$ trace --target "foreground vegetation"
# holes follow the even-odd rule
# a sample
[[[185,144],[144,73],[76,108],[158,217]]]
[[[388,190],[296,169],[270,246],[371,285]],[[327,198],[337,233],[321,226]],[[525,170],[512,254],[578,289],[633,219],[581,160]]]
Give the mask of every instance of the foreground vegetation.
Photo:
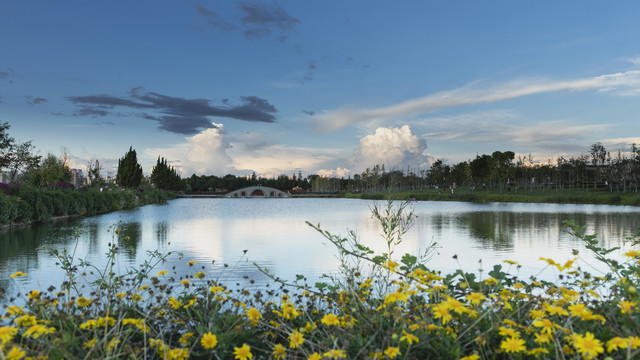
[[[553,268],[558,277],[555,282],[515,277],[518,264],[510,259],[479,275],[459,271],[445,275],[427,266],[434,247],[429,247],[419,254],[397,255],[394,250],[410,227],[414,218],[410,202],[394,205],[389,201],[386,206],[373,208],[373,217],[378,220],[387,248],[383,253],[376,254],[362,243],[353,232],[346,238],[337,237],[312,224],[323,237],[335,246],[341,259],[340,276],[325,278],[326,282],[307,285],[303,275],[293,282],[285,282],[263,270],[278,286],[257,287],[250,282],[241,288],[230,288],[221,282],[227,265],[218,266],[221,275],[211,278],[212,269],[192,261],[185,262],[190,274],[182,278],[164,264],[170,254],[150,252],[147,262],[123,274],[116,274],[118,228],[114,227],[106,268],[99,269],[84,261],[75,259],[68,251],[54,252],[66,274],[66,280],[59,288],[51,287],[45,291],[34,290],[7,303],[0,325],[0,359],[47,358],[246,359],[516,359],[530,358],[590,359],[608,356],[615,359],[633,359],[640,354],[639,267],[640,251],[632,250],[625,252],[626,262],[620,263],[608,257],[612,249],[603,249],[593,235],[585,235],[582,228],[568,223],[570,231],[585,241],[587,248],[609,268],[606,274],[590,274],[577,251],[571,259],[541,258],[541,266]],[[18,271],[11,276],[18,284],[25,273]]]
[[[625,205],[640,206],[640,193],[632,192],[622,193],[618,192],[583,190],[544,190],[538,189],[503,191],[498,189],[482,190],[475,190],[465,187],[456,187],[453,192],[448,188],[407,191],[400,191],[393,194],[393,199],[398,200],[409,199],[427,201],[458,201],[482,203],[493,202],[551,203],[576,204],[592,204]],[[373,193],[345,193],[344,197],[351,198],[382,200],[388,195],[383,192],[375,192]]]

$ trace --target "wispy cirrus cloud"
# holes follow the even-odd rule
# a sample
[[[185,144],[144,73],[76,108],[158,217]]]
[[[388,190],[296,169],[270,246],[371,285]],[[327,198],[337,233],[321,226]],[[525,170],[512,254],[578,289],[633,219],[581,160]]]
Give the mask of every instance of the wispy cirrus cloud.
[[[640,85],[640,70],[632,70],[628,71],[588,78],[562,81],[558,80],[517,80],[496,85],[491,87],[481,88],[476,83],[456,89],[432,94],[385,107],[371,108],[358,108],[344,107],[333,110],[324,111],[314,116],[317,131],[324,132],[334,131],[363,121],[378,120],[387,120],[424,114],[438,109],[495,102],[536,94],[563,91],[574,91],[578,92],[592,90],[615,93],[619,95],[635,95],[639,93]]]
[[[273,123],[276,119],[277,109],[265,99],[254,96],[246,96],[240,97],[240,103],[236,105],[230,105],[228,100],[224,99],[222,105],[213,105],[209,99],[190,99],[165,95],[154,92],[147,92],[142,88],[138,87],[131,90],[128,96],[121,97],[103,94],[99,95],[77,96],[67,97],[67,99],[78,107],[74,112],[74,116],[90,116],[94,117],[109,115],[116,107],[139,111],[133,115],[158,122],[160,129],[175,133],[187,135],[193,135],[204,129],[215,127],[209,117],[228,118],[245,121]]]

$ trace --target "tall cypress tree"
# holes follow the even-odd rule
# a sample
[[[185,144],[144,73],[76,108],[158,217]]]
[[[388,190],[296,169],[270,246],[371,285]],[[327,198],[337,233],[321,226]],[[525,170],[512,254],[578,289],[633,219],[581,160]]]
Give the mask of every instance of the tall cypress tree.
[[[118,168],[116,178],[116,183],[123,187],[130,188],[138,187],[142,179],[142,168],[137,159],[136,151],[130,147],[129,151],[125,155],[123,158],[119,159],[118,164]]]
[[[166,158],[160,158],[159,156],[156,166],[152,170],[150,178],[151,182],[159,189],[168,190],[173,190],[175,191],[183,189],[183,184],[179,174],[177,172],[173,167],[168,166]]]

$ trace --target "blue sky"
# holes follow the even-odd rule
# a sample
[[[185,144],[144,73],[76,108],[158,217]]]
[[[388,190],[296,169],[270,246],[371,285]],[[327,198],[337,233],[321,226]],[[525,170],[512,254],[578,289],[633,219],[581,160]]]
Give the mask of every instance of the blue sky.
[[[379,163],[389,169],[427,169],[436,158],[452,164],[498,150],[533,156],[536,162],[587,153],[591,144],[600,141],[610,152],[628,151],[632,143],[640,143],[640,25],[640,3],[629,1],[610,2],[590,1],[543,2],[501,1],[189,1],[169,2],[147,1],[7,1],[0,3],[0,120],[11,123],[10,134],[20,141],[30,140],[42,154],[68,152],[73,166],[84,168],[89,160],[99,159],[108,173],[132,145],[147,174],[158,156],[165,157],[184,174],[247,174],[253,172],[266,176],[297,173],[348,176]]]

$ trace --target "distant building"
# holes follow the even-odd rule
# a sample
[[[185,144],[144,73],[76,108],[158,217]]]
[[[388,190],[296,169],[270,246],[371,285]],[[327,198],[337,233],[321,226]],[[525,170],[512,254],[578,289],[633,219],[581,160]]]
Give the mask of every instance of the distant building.
[[[76,188],[83,184],[84,178],[84,177],[82,169],[71,169],[72,175],[72,180],[71,182]]]

